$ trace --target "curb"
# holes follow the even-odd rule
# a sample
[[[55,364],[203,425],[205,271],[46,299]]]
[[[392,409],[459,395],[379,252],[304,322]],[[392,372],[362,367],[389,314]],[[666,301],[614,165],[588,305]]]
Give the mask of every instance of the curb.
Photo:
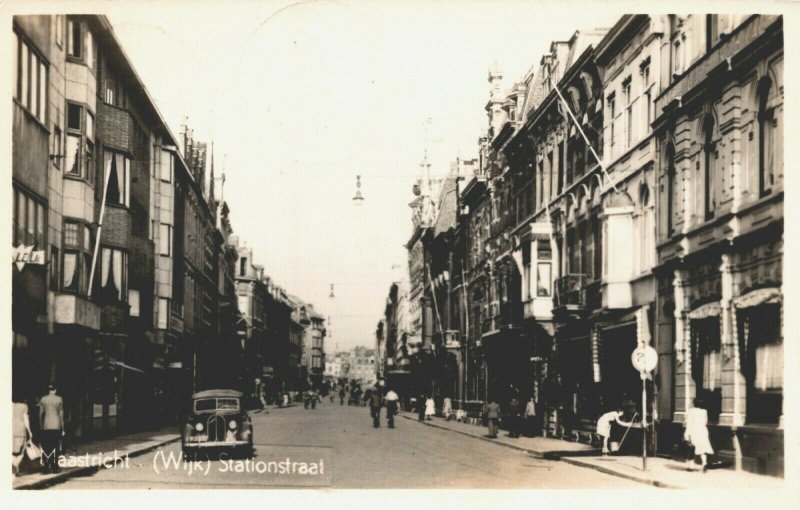
[[[459,434],[476,439],[482,440],[491,443],[527,453],[535,457],[544,459],[546,455],[546,452],[536,450],[532,450],[518,446],[501,442],[498,442],[493,439],[450,428],[426,421],[420,422],[415,418],[409,416],[401,415],[403,418],[426,425],[427,426]]]
[[[643,484],[659,488],[670,489],[685,489],[685,487],[671,485],[654,479],[636,476],[631,474],[621,473],[612,469],[597,465],[566,457],[559,457],[554,460],[558,460],[577,466],[592,469],[596,471]]]
[[[476,439],[486,441],[496,445],[502,446],[526,453],[536,458],[555,461],[562,461],[569,464],[584,468],[592,469],[599,472],[659,488],[672,489],[680,489],[683,487],[671,485],[657,480],[652,479],[619,472],[606,467],[597,465],[550,452],[530,449],[493,440],[489,438],[453,429],[425,421],[419,423],[435,428],[452,432]],[[400,415],[406,419],[418,422],[418,419],[405,415]]]
[[[90,475],[102,469],[112,468],[121,463],[128,458],[134,458],[180,440],[180,434],[175,437],[153,445],[128,452],[108,466],[102,465],[81,467],[64,471],[46,479],[17,486],[11,488],[14,490],[31,490],[44,489],[59,484],[63,483],[74,477]]]

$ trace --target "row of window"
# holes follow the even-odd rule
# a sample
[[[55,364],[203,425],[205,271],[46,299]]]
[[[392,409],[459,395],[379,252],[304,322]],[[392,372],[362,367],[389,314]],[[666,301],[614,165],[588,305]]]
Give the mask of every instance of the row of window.
[[[19,189],[14,188],[13,246],[24,245],[28,246],[34,245],[35,249],[42,249],[46,242],[46,219],[47,209],[44,203],[39,199]]]
[[[49,66],[44,57],[22,36],[15,31],[13,41],[13,48],[14,62],[12,68],[12,79],[14,98],[38,120],[43,124],[47,123],[48,87],[48,78]],[[67,54],[70,58],[83,60],[90,69],[96,69],[96,45],[91,32],[87,29],[85,24],[69,20],[67,24]],[[59,47],[63,47],[63,16],[56,16],[55,40]]]
[[[622,81],[622,98],[624,110],[623,123],[624,133],[620,136],[618,131],[617,117],[619,113],[617,109],[616,92],[612,92],[607,96],[606,105],[609,117],[609,145],[611,158],[632,147],[639,137],[649,132],[652,121],[652,103],[653,85],[650,74],[650,61],[649,57],[641,63],[639,72],[641,96],[637,101],[633,94],[633,76],[630,75]],[[641,119],[639,125],[636,124],[637,110]]]
[[[779,149],[776,145],[777,120],[773,106],[769,102],[770,94],[774,91],[772,81],[768,78],[763,78],[757,83],[758,105],[757,119],[758,187],[758,196],[763,197],[772,193],[776,177],[775,154]],[[702,158],[702,194],[703,198],[702,216],[705,221],[713,219],[719,204],[723,185],[729,169],[718,163],[720,157],[715,136],[716,121],[713,114],[708,113],[702,120],[703,139]],[[672,236],[675,232],[675,218],[681,206],[682,193],[678,186],[678,179],[676,166],[674,145],[669,143],[666,152],[667,165],[666,174],[667,180],[666,199],[667,235]],[[697,161],[698,168],[701,163]]]
[[[734,332],[737,337],[742,373],[746,387],[745,419],[747,423],[776,424],[783,413],[784,357],[780,305],[769,304],[737,312],[738,331]],[[692,377],[698,389],[698,395],[702,395],[707,401],[710,422],[717,422],[721,411],[723,362],[719,317],[691,320],[691,339]]]
[[[12,69],[14,98],[41,123],[45,125],[47,118],[47,104],[48,64],[33,46],[15,31],[13,41],[13,52],[15,59]]]

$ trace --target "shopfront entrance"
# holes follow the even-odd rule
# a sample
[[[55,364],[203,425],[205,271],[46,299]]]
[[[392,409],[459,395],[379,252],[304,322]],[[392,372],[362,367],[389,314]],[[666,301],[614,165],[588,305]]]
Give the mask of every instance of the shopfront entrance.
[[[641,381],[640,374],[632,367],[631,355],[638,345],[637,340],[636,323],[632,322],[622,325],[615,325],[602,329],[601,333],[600,362],[601,389],[604,410],[617,406],[623,406],[627,414],[632,415],[636,408],[637,397],[641,394]]]

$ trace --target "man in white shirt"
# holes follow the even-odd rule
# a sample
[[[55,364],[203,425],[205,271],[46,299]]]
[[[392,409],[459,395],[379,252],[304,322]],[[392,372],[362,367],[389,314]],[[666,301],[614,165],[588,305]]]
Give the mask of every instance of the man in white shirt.
[[[389,428],[394,428],[394,415],[396,414],[398,405],[399,397],[397,393],[390,388],[386,393],[384,398],[386,405],[386,410],[388,425]]]

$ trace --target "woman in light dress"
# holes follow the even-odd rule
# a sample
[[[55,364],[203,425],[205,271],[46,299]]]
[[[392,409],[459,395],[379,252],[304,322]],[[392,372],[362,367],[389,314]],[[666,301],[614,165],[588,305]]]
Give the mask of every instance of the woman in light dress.
[[[20,464],[25,454],[25,449],[28,439],[32,438],[27,404],[14,400],[12,410],[12,433],[13,437],[12,448],[12,465],[14,474],[18,477]]]
[[[448,422],[453,416],[452,401],[450,397],[445,397],[443,403],[443,415]]]
[[[428,397],[425,403],[425,416],[427,420],[431,420],[435,413],[435,403],[432,397]]]
[[[707,455],[714,453],[710,440],[707,426],[708,422],[708,413],[701,398],[695,398],[693,402],[694,406],[687,411],[684,436],[685,440],[691,443],[694,448],[694,454],[700,456],[701,460],[701,466],[704,473],[707,469]],[[687,467],[691,468],[690,464],[691,460],[687,460]]]
[[[596,431],[598,435],[602,437],[603,442],[602,453],[604,456],[609,455],[610,451],[609,446],[609,441],[611,434],[611,429],[612,421],[624,427],[631,427],[633,422],[627,422],[622,419],[624,412],[620,406],[616,408],[603,414],[598,420],[596,426]]]

